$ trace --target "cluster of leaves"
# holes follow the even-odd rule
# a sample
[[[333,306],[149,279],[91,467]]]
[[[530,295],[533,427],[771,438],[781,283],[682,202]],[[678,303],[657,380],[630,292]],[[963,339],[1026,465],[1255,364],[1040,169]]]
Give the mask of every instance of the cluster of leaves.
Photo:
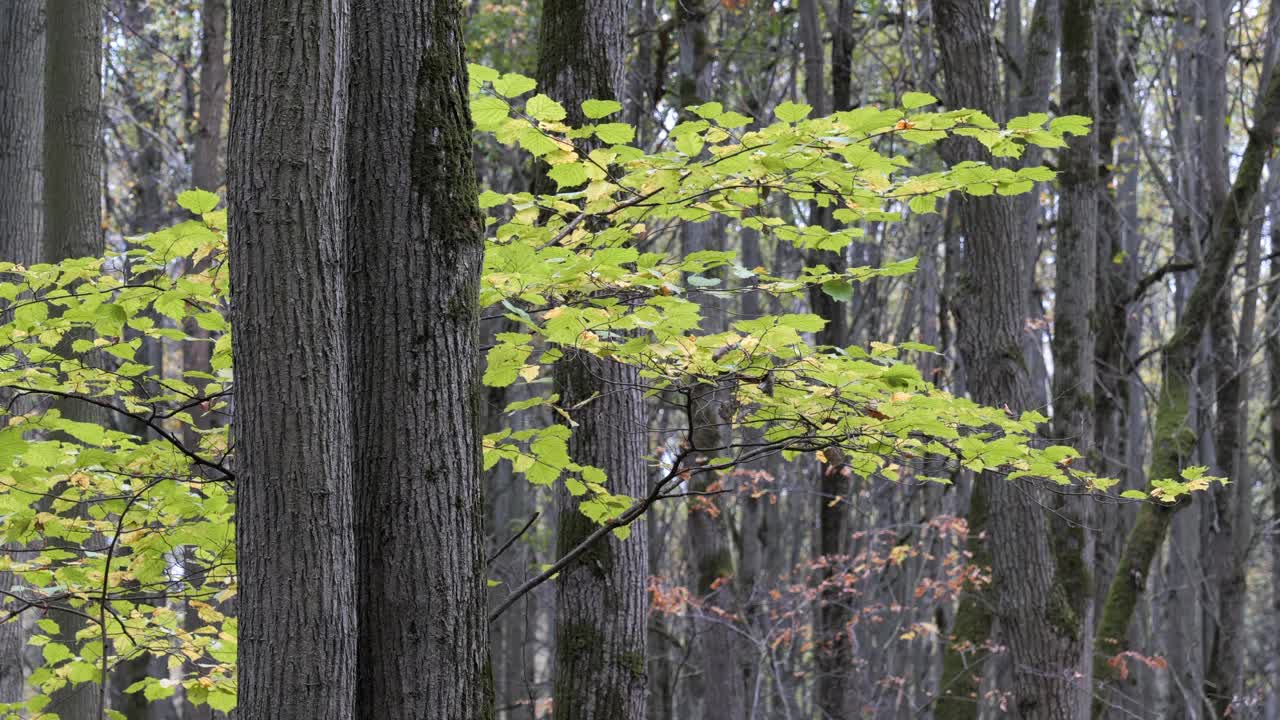
[[[224,269],[226,212],[214,211],[216,196],[191,191],[179,202],[200,217],[136,240],[125,252],[26,267],[0,262],[4,323],[0,327],[0,386],[4,404],[0,433],[0,507],[6,551],[0,553],[0,570],[12,572],[22,584],[0,588],[4,619],[13,622],[29,611],[42,614],[30,643],[40,647],[45,663],[30,676],[39,694],[24,704],[0,708],[0,717],[55,717],[44,710],[51,694],[68,685],[101,681],[115,664],[146,654],[167,657],[170,667],[185,670],[187,697],[223,710],[235,706],[236,621],[216,608],[235,595],[233,510],[226,427],[198,430],[197,415],[219,414],[228,403],[231,357],[227,321],[227,275]],[[191,342],[212,343],[210,369],[168,373],[148,351]],[[153,677],[129,689],[154,700],[174,693],[176,683]],[[182,600],[200,622],[186,621],[176,609]],[[82,625],[72,643],[58,623]],[[209,333],[193,338],[184,329],[191,322]],[[179,260],[196,269],[174,272]]]
[[[649,394],[713,395],[731,398],[719,413],[735,436],[721,448],[698,448],[704,467],[725,468],[766,452],[822,452],[838,447],[846,471],[899,479],[910,461],[942,457],[971,470],[1004,469],[1013,474],[1102,487],[1111,482],[1068,467],[1078,453],[1067,447],[1037,448],[1032,440],[1044,417],[1032,412],[1017,416],[950,395],[926,382],[902,354],[934,350],[920,344],[816,347],[811,338],[827,321],[813,314],[790,313],[739,320],[722,332],[703,332],[703,299],[756,291],[790,304],[816,286],[838,300],[848,300],[854,282],[911,272],[917,259],[835,272],[824,266],[806,268],[794,278],[740,265],[735,252],[707,250],[681,255],[659,249],[681,225],[720,220],[756,230],[801,249],[841,250],[862,236],[861,222],[899,220],[903,211],[934,212],[937,200],[953,192],[981,195],[1021,193],[1054,174],[1045,167],[1013,169],[969,162],[936,173],[914,173],[897,146],[931,144],[952,135],[973,136],[1000,155],[1016,155],[1028,144],[1059,148],[1065,135],[1087,133],[1087,118],[1027,116],[1002,127],[976,110],[924,111],[937,100],[923,93],[904,94],[901,108],[866,107],[810,120],[810,106],[786,102],[775,110],[776,120],[767,126],[713,102],[688,109],[688,118],[668,130],[669,147],[649,155],[627,144],[635,134],[629,124],[606,121],[622,108],[616,102],[591,100],[580,109],[593,122],[577,128],[564,123],[569,113],[557,101],[535,91],[533,79],[472,65],[473,114],[477,127],[542,159],[560,191],[551,195],[483,193],[482,206],[493,211],[481,293],[482,306],[499,307],[517,330],[499,334],[488,354],[485,384],[540,383],[543,369],[568,353],[588,353],[638,367]],[[842,229],[792,222],[771,213],[770,197],[831,208]],[[485,439],[490,462],[496,462],[513,435],[503,431]],[[540,456],[531,480],[542,484],[559,473]],[[612,508],[623,505],[603,491]],[[514,467],[530,473],[528,459]]]

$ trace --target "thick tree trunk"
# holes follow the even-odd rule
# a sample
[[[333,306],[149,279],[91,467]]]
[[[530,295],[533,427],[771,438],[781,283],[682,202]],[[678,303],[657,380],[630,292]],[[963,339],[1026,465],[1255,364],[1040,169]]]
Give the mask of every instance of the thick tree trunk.
[[[102,0],[86,0],[82,2],[55,3],[56,11],[49,13],[47,27],[47,61],[44,65],[44,102],[45,124],[43,155],[44,171],[44,260],[54,262],[65,258],[101,255],[104,246],[101,212],[102,171],[101,111]]]
[[[346,133],[349,3],[345,0],[238,0],[232,10],[232,106],[229,142],[230,255],[236,335],[233,344],[237,389],[237,537],[240,583],[238,718],[249,720],[349,720],[355,717],[356,651],[356,573],[353,496],[352,411],[349,352],[346,225],[347,206]],[[442,604],[429,615],[383,615],[378,622],[427,621],[451,610]]]
[[[556,582],[556,636],[553,709],[556,720],[641,720],[646,715],[647,547],[645,525],[633,524],[629,539],[606,538],[561,572]],[[555,371],[563,403],[569,408],[599,393],[597,398],[573,413],[579,424],[569,445],[573,461],[604,468],[611,491],[639,497],[646,484],[647,469],[645,465],[646,433],[645,410],[635,369],[606,359],[571,358],[560,362]],[[558,555],[572,549],[596,528],[594,523],[577,510],[577,502],[562,489],[559,493]]]
[[[34,2],[7,2],[0,6],[0,179],[0,260],[29,266],[40,261],[43,214],[41,199],[42,184],[41,163],[43,120],[43,84],[40,69],[45,61],[43,3]],[[21,702],[24,692],[23,648],[26,640],[22,617],[16,617],[0,623],[0,703]],[[18,582],[10,572],[0,572],[0,588],[8,589]],[[14,609],[8,601],[0,600],[0,619]],[[0,554],[9,548],[0,544]]]
[[[1080,579],[1063,575],[1076,566],[1057,563],[1048,521],[1035,486],[1015,487],[997,475],[985,474],[975,482],[972,515],[985,520],[994,581],[984,594],[1000,623],[1013,667],[1013,710],[1026,718],[1075,718],[1079,686],[1072,676],[1079,663],[1079,608],[1064,588]],[[1029,271],[1025,249],[1018,240],[1018,219],[1014,203],[1005,199],[962,197],[957,201],[961,231],[966,241],[966,273],[958,300],[958,346],[968,372],[969,390],[976,401],[990,405],[1007,405],[1016,412],[1036,407],[1022,349]],[[972,0],[944,0],[934,4],[948,100],[952,107],[972,107],[999,115],[1000,94],[991,23],[986,4]],[[973,717],[975,698],[957,696],[939,704],[938,717]],[[953,143],[942,150],[950,164],[979,157],[971,144]],[[978,609],[977,601],[963,601],[956,629],[982,630],[987,623],[965,615],[965,608]],[[973,686],[972,668],[943,678],[944,685],[958,682],[958,690]],[[953,641],[981,644],[987,638],[958,636]],[[956,667],[953,648],[949,667]]]
[[[104,247],[101,206],[102,181],[101,104],[102,0],[87,0],[83,2],[57,3],[47,17],[44,80],[43,190],[44,216],[43,261],[54,262],[70,258],[102,255]],[[101,709],[100,688],[88,683],[56,692],[46,710],[57,713],[66,720],[85,720],[96,716]],[[86,625],[83,615],[51,611],[48,615],[59,624],[58,641],[74,647],[76,633]],[[81,421],[105,423],[106,419],[86,403],[68,402],[61,407],[65,416]]]
[[[350,202],[347,251],[352,260],[348,314],[353,382],[359,643],[356,705],[358,717],[400,720],[432,716],[472,720],[492,717],[494,710],[488,644],[479,425],[478,288],[483,241],[472,154],[467,75],[463,57],[462,12],[457,0],[356,1],[352,9],[352,61],[347,158]]]
[[[554,713],[557,720],[641,720],[646,715],[647,573],[647,526],[636,523],[626,541],[609,536],[560,573],[556,583],[556,637],[553,679]],[[637,368],[569,351],[553,370],[563,406],[572,409],[577,426],[569,444],[573,461],[605,470],[611,492],[637,497],[647,494],[646,415]],[[615,99],[624,86],[625,12],[623,0],[543,0],[537,78],[541,91],[565,105],[570,126],[587,123],[580,104],[588,99]],[[595,530],[595,524],[578,510],[579,501],[562,487],[557,490],[557,554],[565,554]]]
[[[0,249],[0,259],[29,266],[40,261],[43,215],[41,199],[42,181],[43,84],[41,70],[45,62],[43,2],[24,2],[5,2],[0,8],[0,176],[4,181],[0,188]]]

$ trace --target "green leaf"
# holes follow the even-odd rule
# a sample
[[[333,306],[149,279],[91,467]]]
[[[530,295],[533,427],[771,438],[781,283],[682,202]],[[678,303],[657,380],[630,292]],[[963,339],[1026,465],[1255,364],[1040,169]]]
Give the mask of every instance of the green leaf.
[[[479,204],[482,209],[488,209],[505,204],[508,200],[507,196],[493,191],[487,188],[478,198]]]
[[[498,79],[500,75],[498,71],[486,66],[473,63],[468,63],[468,71],[470,79],[482,82],[491,82]]]
[[[1048,113],[1032,113],[1027,115],[1022,116],[1011,119],[1007,124],[1008,130],[1034,130],[1042,128],[1049,119]]]
[[[724,113],[724,108],[722,104],[718,102],[709,102],[701,105],[691,106],[688,109],[698,116],[712,121]]]
[[[1050,122],[1049,129],[1051,132],[1062,134],[1083,135],[1087,134],[1092,123],[1092,119],[1084,116],[1074,115],[1068,115],[1055,118]]]
[[[548,177],[557,183],[558,189],[577,186],[586,182],[588,178],[585,166],[579,162],[571,162],[553,166],[548,172]]]
[[[43,647],[42,652],[43,657],[46,663],[50,665],[54,665],[74,656],[70,649],[64,644],[54,642],[50,642]]]
[[[1132,489],[1123,491],[1120,495],[1120,497],[1128,499],[1143,500],[1149,499],[1147,493],[1134,489]]]
[[[207,699],[207,703],[212,709],[224,713],[229,713],[236,708],[237,700],[235,693],[229,688],[221,686],[215,686],[210,692]]]
[[[620,111],[622,107],[621,103],[611,100],[601,100],[591,99],[582,102],[581,107],[586,118],[591,119],[597,119],[605,117]]]
[[[753,118],[733,111],[729,111],[722,114],[714,121],[720,126],[727,129],[734,129],[748,125],[753,121]]]
[[[1042,166],[1034,166],[1018,170],[1018,175],[1025,179],[1035,181],[1051,181],[1056,177],[1057,173],[1048,167]]]
[[[185,191],[179,194],[177,200],[179,205],[196,215],[202,215],[211,211],[217,207],[220,198],[215,194],[204,190],[194,189]]]
[[[822,291],[827,295],[839,302],[846,303],[851,301],[853,289],[851,283],[843,280],[830,280],[822,284]]]
[[[479,131],[492,131],[498,129],[509,117],[510,107],[506,102],[498,98],[487,96],[474,99],[471,104],[472,119]]]
[[[781,120],[785,122],[792,123],[799,122],[808,116],[813,110],[812,106],[807,104],[800,104],[788,101],[780,104],[775,109],[775,115]]]
[[[911,110],[938,103],[938,99],[930,94],[919,92],[907,92],[902,95],[901,104],[904,109]]]
[[[800,332],[816,332],[822,329],[828,323],[825,319],[815,314],[785,314],[778,317],[779,324],[783,326],[792,328]]]
[[[600,140],[606,143],[615,145],[629,143],[635,138],[635,130],[630,124],[624,123],[607,123],[596,126],[595,133]]]
[[[528,100],[525,107],[525,112],[535,119],[546,122],[558,122],[563,120],[568,116],[565,108],[559,103],[544,94],[538,94]]]
[[[537,88],[537,83],[532,79],[517,73],[508,73],[496,80],[492,81],[493,88],[498,94],[509,98],[518,96]]]

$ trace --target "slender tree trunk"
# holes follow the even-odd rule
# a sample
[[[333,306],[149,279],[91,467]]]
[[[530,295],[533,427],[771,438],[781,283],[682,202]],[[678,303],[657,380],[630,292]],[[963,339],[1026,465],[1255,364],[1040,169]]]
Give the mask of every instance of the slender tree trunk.
[[[192,186],[215,192],[223,183],[219,160],[222,143],[222,129],[226,99],[226,73],[225,52],[227,28],[227,0],[203,0],[200,11],[201,25],[199,90],[197,117],[192,156]]]
[[[1102,465],[1095,443],[1095,368],[1097,312],[1096,295],[1098,268],[1098,218],[1101,192],[1096,133],[1074,138],[1059,154],[1061,172],[1057,237],[1055,303],[1053,343],[1053,430],[1056,441],[1081,449],[1091,469]],[[1078,653],[1073,663],[1059,669],[1075,679],[1076,697],[1067,711],[1070,717],[1087,717],[1091,701],[1092,644],[1095,607],[1092,583],[1094,539],[1090,531],[1093,499],[1069,498],[1057,503],[1060,512],[1050,521],[1058,572],[1057,589],[1063,592],[1075,620],[1075,628],[1065,624],[1058,628],[1065,640],[1060,640],[1062,651]],[[1096,0],[1062,0],[1061,112],[1093,118],[1098,116],[1098,33]]]
[[[237,540],[240,584],[238,717],[244,720],[350,720],[355,717],[356,653],[356,570],[353,497],[352,404],[348,342],[346,125],[349,3],[345,0],[238,0],[232,9],[232,106],[229,144],[230,253],[235,331],[233,346],[238,400],[234,431],[237,447]],[[451,609],[439,605],[430,616],[385,614],[379,622],[430,621]]]
[[[40,69],[45,61],[43,2],[7,2],[0,6],[0,179],[0,245],[0,260],[29,266],[40,261],[43,215],[41,200],[42,183],[41,164],[43,121],[43,84]],[[21,615],[0,623],[0,704],[22,701],[24,693],[23,650],[26,639]],[[0,588],[8,589],[18,582],[13,574],[0,571]],[[0,600],[0,618],[6,617],[13,608],[7,600]],[[11,547],[0,544],[0,555]]]
[[[820,593],[815,608],[816,683],[815,702],[820,718],[846,718],[852,655],[849,637],[851,613],[847,606],[850,600],[841,592],[848,551],[846,518],[850,513],[850,476],[839,457],[819,466],[817,503],[818,519],[816,550],[823,568],[819,575]],[[799,5],[800,35],[803,46],[805,95],[815,117],[828,114],[829,103],[824,77],[824,46],[817,0],[801,0]],[[837,301],[817,286],[808,292],[811,311],[828,321],[815,337],[817,345],[843,347],[850,341],[847,303]],[[811,265],[824,265],[837,273],[848,267],[845,252],[815,252],[808,253],[807,262]],[[808,223],[833,227],[830,210],[810,202]],[[849,78],[837,79],[833,76],[833,84],[847,82]]]
[[[689,503],[686,517],[690,544],[690,560],[695,595],[714,607],[733,613],[737,610],[733,584],[724,580],[734,574],[734,559],[730,542],[729,518],[721,500],[713,496],[705,499],[695,498]],[[746,705],[745,689],[734,663],[728,661],[737,642],[725,619],[704,608],[695,619],[694,657],[702,674],[685,685],[700,702],[692,714],[704,716],[744,717]],[[691,0],[677,5],[678,61],[678,98],[683,109],[707,100],[711,90],[712,48],[708,34],[708,16],[714,6],[700,0]],[[723,445],[717,393],[703,385],[688,388],[688,411],[693,429],[689,440],[695,448],[713,448]],[[715,234],[715,221],[683,225],[681,238],[684,254],[719,248],[723,238]],[[710,301],[703,304],[702,332],[715,333],[724,327],[723,310]],[[696,493],[718,490],[723,480],[719,473],[702,473],[692,478],[688,489]]]
[[[1079,609],[1064,586],[1079,579],[1069,576],[1072,566],[1057,562],[1046,513],[1039,503],[1040,490],[1027,484],[1016,488],[1003,478],[987,473],[976,480],[971,514],[986,524],[994,582],[984,593],[1000,623],[1013,667],[1013,711],[1026,718],[1074,718],[1079,690],[1073,675],[1079,663]],[[1022,349],[1029,270],[1025,248],[1009,239],[1018,237],[1016,205],[1002,198],[958,198],[960,229],[966,240],[966,273],[958,300],[958,345],[968,371],[969,390],[976,401],[990,405],[1007,405],[1016,412],[1036,407]],[[972,0],[944,0],[934,4],[949,104],[953,107],[972,107],[999,115],[1000,94],[991,23],[986,4]],[[939,705],[938,717],[972,717],[973,698],[958,697]],[[942,150],[950,164],[979,157],[971,145],[953,143]],[[958,628],[980,630],[985,623],[962,616],[957,618]],[[957,637],[958,641],[982,644],[986,637]],[[962,688],[965,680],[972,668],[958,674]],[[957,681],[955,675],[943,678],[944,684]],[[970,521],[971,530],[983,523]]]
[[[1271,332],[1267,336],[1265,350],[1268,386],[1266,422],[1270,471],[1270,494],[1272,517],[1280,518],[1280,333]],[[1280,535],[1272,539],[1271,546],[1270,611],[1274,628],[1280,628]],[[1267,301],[1270,317],[1270,326],[1274,328],[1280,320],[1280,263],[1273,260],[1270,265]],[[1270,198],[1270,246],[1273,252],[1280,247],[1280,191]],[[1280,632],[1273,632],[1270,648],[1272,657],[1266,671],[1273,684],[1280,682]],[[1280,699],[1273,694],[1268,703],[1270,710],[1268,720],[1280,715]]]
[[[400,720],[433,716],[472,720],[492,717],[494,710],[489,660],[480,468],[478,345],[478,289],[483,240],[472,155],[467,75],[463,58],[462,9],[457,0],[355,0],[352,9],[352,62],[347,161],[351,181],[347,252],[353,258],[348,312],[354,397],[357,576],[359,637],[356,707],[358,717]]]
[[[227,98],[225,53],[227,36],[227,0],[204,0],[200,8],[201,28],[198,103],[191,164],[191,183],[193,187],[216,192],[226,181],[220,162],[224,139],[222,130]],[[189,335],[200,340],[182,343],[183,371],[209,372],[213,344],[209,332],[190,320],[186,329]],[[194,415],[195,427],[188,427],[182,438],[189,448],[198,447],[201,435],[195,428],[209,429],[221,423],[223,419],[209,413],[198,413]],[[185,693],[182,708],[182,720],[209,720],[214,717],[214,711],[206,705],[197,706],[185,701]],[[193,631],[204,625],[195,608],[188,605],[184,613],[184,629]],[[199,563],[188,559],[183,567],[192,574],[201,573]],[[198,378],[187,378],[199,388],[206,383]]]

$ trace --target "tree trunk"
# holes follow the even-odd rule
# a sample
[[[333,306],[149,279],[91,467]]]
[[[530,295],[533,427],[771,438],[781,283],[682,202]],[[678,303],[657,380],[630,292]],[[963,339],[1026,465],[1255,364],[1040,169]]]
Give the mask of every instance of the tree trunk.
[[[553,677],[554,713],[557,720],[640,720],[646,713],[647,532],[645,524],[636,523],[626,541],[610,536],[561,572],[556,582],[556,639]],[[563,407],[572,408],[577,425],[569,445],[574,462],[604,469],[611,492],[638,498],[647,493],[646,416],[637,369],[606,359],[598,359],[569,350],[553,371]],[[576,126],[589,122],[580,107],[588,99],[616,99],[624,86],[625,10],[623,1],[543,0],[537,75],[540,90],[566,106],[568,124]],[[595,530],[595,524],[578,510],[579,501],[563,487],[557,489],[557,554],[566,554]],[[545,181],[534,183],[540,193],[552,190]]]
[[[57,11],[48,14],[44,104],[45,126],[43,155],[44,169],[44,212],[45,235],[44,261],[53,262],[67,258],[101,255],[104,246],[101,211],[102,172],[101,123],[100,101],[103,0],[87,0],[83,2],[57,3]]]
[[[347,210],[346,129],[349,3],[345,0],[238,0],[232,11],[232,99],[228,183],[231,212],[230,245],[235,333],[233,345],[237,390],[237,539],[240,585],[238,718],[246,720],[349,720],[355,717],[356,649],[356,564],[354,540],[352,418],[347,301],[348,249],[344,241]],[[379,622],[426,620],[426,616],[386,614]],[[430,617],[449,612],[448,606],[437,606]]]
[[[56,4],[57,10],[48,14],[44,76],[43,194],[44,208],[43,261],[48,262],[103,254],[104,245],[101,207],[102,187],[101,104],[102,0]],[[57,713],[66,720],[87,720],[98,715],[101,703],[100,689],[88,683],[56,692],[46,710]],[[83,615],[51,611],[49,615],[61,628],[55,640],[76,648],[76,633],[86,625]],[[72,401],[62,404],[63,415],[78,421],[105,422],[105,418],[86,404]]]
[[[41,1],[5,2],[0,9],[0,177],[5,179],[0,186],[0,217],[5,219],[0,225],[0,259],[29,266],[40,261],[43,215],[41,199],[42,179],[43,84],[40,69],[45,63],[44,13]]]
[[[8,2],[0,7],[0,179],[0,219],[0,260],[29,266],[41,260],[42,192],[41,158],[43,121],[43,84],[40,69],[45,61],[43,2]],[[0,623],[0,704],[21,701],[25,694],[23,651],[26,639],[21,616]],[[18,582],[13,574],[0,571],[0,588],[9,589]],[[0,618],[6,617],[13,608],[6,600],[0,600]],[[0,553],[6,552],[10,546],[0,545]]]
[[[472,155],[467,73],[463,59],[462,10],[457,0],[356,1],[352,7],[351,88],[347,155],[350,207],[347,250],[352,262],[348,313],[353,383],[359,645],[356,702],[358,716],[394,720],[433,716],[472,720],[492,717],[494,710],[488,643],[479,424],[478,289],[483,240]]]
[[[193,186],[214,192],[223,184],[219,163],[220,150],[222,146],[222,129],[226,99],[226,74],[225,51],[227,24],[227,0],[203,0],[200,12],[201,24],[199,92],[197,121],[193,146],[191,174]]]
[[[225,53],[227,30],[227,0],[204,0],[200,8],[201,30],[199,61],[200,68],[197,117],[191,163],[191,183],[193,187],[215,192],[224,184],[225,177],[219,161],[223,144],[222,130],[227,98]],[[213,342],[209,341],[210,333],[190,320],[186,329],[189,335],[202,340],[182,343],[182,362],[184,371],[209,372]],[[196,706],[184,700],[182,710],[182,720],[209,720],[214,717],[214,711],[206,705]],[[223,421],[211,413],[194,413],[195,427],[209,429]],[[188,606],[184,614],[184,629],[192,631],[204,625],[194,608]],[[191,448],[197,448],[201,434],[189,426],[183,436],[183,441]],[[189,572],[201,572],[197,563],[188,562],[186,567]],[[189,377],[188,381],[201,388],[206,381]]]
[[[1058,564],[1046,514],[1038,502],[1040,490],[1026,483],[1016,488],[1000,476],[985,472],[975,483],[972,514],[985,519],[994,581],[984,593],[1001,625],[1014,670],[1012,710],[1025,718],[1073,718],[1076,712],[1078,688],[1071,674],[1079,664],[1079,615],[1072,597],[1063,589],[1080,580],[1069,575],[1074,566]],[[958,198],[959,227],[966,240],[966,271],[958,300],[958,346],[967,369],[970,393],[978,403],[1009,406],[1015,412],[1034,408],[1034,396],[1022,349],[1029,271],[1025,247],[1010,238],[1018,238],[1018,217],[1014,203],[1002,198]],[[934,4],[949,106],[972,107],[999,115],[1000,93],[991,21],[986,4],[975,0],[945,0]],[[939,703],[938,717],[973,717],[975,698],[959,697]],[[980,158],[973,146],[956,142],[942,148],[949,164]],[[977,602],[963,600],[957,627],[981,630],[986,623],[964,615],[964,610],[980,608]],[[972,666],[956,676],[944,676],[943,682],[973,687]],[[956,641],[982,644],[986,637],[956,637]]]
[[[1095,446],[1095,374],[1098,257],[1098,220],[1100,194],[1097,134],[1075,137],[1059,154],[1061,172],[1055,272],[1055,303],[1053,341],[1053,430],[1055,441],[1081,449],[1091,470],[1103,465]],[[1068,636],[1077,635],[1061,645],[1063,650],[1078,652],[1074,664],[1061,669],[1078,677],[1071,716],[1086,716],[1091,702],[1091,656],[1095,607],[1092,585],[1094,538],[1090,532],[1093,498],[1064,498],[1056,504],[1060,511],[1050,522],[1059,575],[1058,587],[1065,595],[1076,620],[1076,628],[1062,627]],[[1098,117],[1098,41],[1097,8],[1094,0],[1063,0],[1061,29],[1062,45],[1061,92],[1062,113]]]

